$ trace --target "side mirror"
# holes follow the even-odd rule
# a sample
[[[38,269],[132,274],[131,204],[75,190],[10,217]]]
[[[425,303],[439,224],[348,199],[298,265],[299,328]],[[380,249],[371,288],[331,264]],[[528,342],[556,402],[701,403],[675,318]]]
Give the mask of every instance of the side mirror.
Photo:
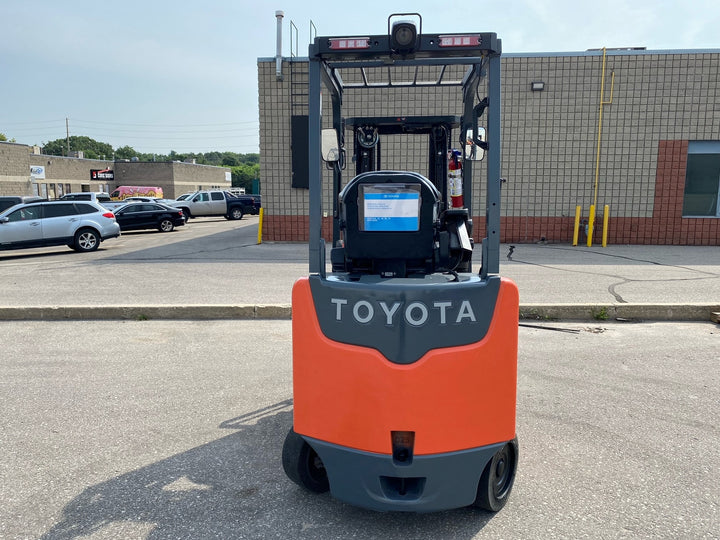
[[[339,162],[341,157],[340,147],[336,130],[332,128],[323,129],[321,135],[321,151],[322,159],[327,162]]]
[[[9,218],[7,217],[3,217],[1,218],[0,219],[0,224],[3,224],[9,222]]]
[[[484,159],[485,155],[485,149],[487,148],[486,137],[486,131],[484,127],[477,127],[477,136],[474,135],[474,131],[472,129],[468,129],[465,136],[464,153],[464,159],[475,161],[480,161]]]

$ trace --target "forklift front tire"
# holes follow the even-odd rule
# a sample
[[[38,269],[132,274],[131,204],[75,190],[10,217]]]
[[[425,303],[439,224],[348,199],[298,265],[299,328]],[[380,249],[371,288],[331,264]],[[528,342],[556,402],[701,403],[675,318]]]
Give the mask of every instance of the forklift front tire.
[[[514,481],[517,468],[519,448],[517,438],[507,443],[497,452],[486,466],[481,476],[474,506],[490,512],[497,512],[503,508],[509,497]]]
[[[329,490],[329,482],[325,468],[319,456],[305,440],[291,429],[288,433],[283,446],[282,457],[283,467],[288,478],[298,485],[313,492],[322,493]]]

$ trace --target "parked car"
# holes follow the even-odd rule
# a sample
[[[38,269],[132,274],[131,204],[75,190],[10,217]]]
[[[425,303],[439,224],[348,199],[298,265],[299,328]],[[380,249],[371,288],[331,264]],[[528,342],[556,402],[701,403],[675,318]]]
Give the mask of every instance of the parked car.
[[[100,192],[75,192],[73,193],[68,193],[62,196],[61,196],[59,200],[78,200],[91,201],[101,203],[99,204],[112,202],[112,200],[108,193]]]
[[[157,229],[161,232],[171,232],[176,226],[181,226],[185,224],[185,218],[181,210],[158,203],[135,202],[127,204],[116,211],[115,214],[116,219],[122,231],[148,229]]]
[[[120,228],[113,213],[92,201],[71,201],[37,202],[16,205],[0,213],[0,250],[4,250],[65,245],[79,252],[95,251],[103,240],[120,236]]]
[[[203,190],[194,193],[187,199],[170,203],[174,207],[182,209],[186,219],[204,216],[224,216],[228,219],[239,220],[247,213],[252,214],[258,214],[261,206],[260,196],[250,195],[243,195],[236,197],[224,190]]]
[[[187,199],[192,196],[195,192],[187,192],[189,193],[185,193],[176,198],[177,201],[182,201]]]
[[[42,197],[36,196],[0,196],[0,212],[1,212],[17,204],[39,201],[47,201],[47,199]]]
[[[129,197],[120,202],[122,203],[141,202],[153,202],[163,204],[169,206],[173,206],[170,204],[176,201],[173,199],[168,199],[156,197],[142,197],[138,196],[136,197]],[[102,205],[106,206],[105,204]]]
[[[132,197],[128,197],[120,202],[128,203],[135,202],[155,202],[159,200],[159,198],[152,197],[134,196]]]

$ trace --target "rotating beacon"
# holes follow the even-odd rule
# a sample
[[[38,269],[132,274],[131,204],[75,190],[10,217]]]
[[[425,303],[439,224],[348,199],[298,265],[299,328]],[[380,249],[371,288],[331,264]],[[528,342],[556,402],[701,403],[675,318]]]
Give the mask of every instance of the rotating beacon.
[[[510,496],[518,461],[516,418],[518,291],[513,282],[499,275],[500,207],[500,41],[494,33],[423,34],[420,14],[401,14],[388,17],[387,35],[317,37],[309,48],[309,163],[310,183],[309,276],[296,281],[292,295],[294,420],[281,452],[284,470],[293,482],[314,492],[329,491],[338,500],[374,510],[428,512],[473,505],[489,511],[500,511]],[[402,96],[432,88],[445,93],[454,84],[462,100],[462,116],[342,116],[343,93],[348,87],[359,93],[403,86]],[[413,167],[427,173],[383,169],[381,150],[385,141],[401,141],[389,148],[403,148],[409,138],[426,139],[428,163]],[[473,172],[486,178],[484,227],[479,228],[481,263],[478,271],[473,271]],[[332,173],[332,244],[329,273],[323,234],[323,159]],[[321,81],[331,108],[330,128],[321,130]],[[355,175],[343,183],[347,146],[352,146]],[[459,143],[464,165],[454,161],[452,139]],[[370,73],[387,75],[385,82],[370,79]],[[460,66],[467,71],[460,80],[452,79]]]

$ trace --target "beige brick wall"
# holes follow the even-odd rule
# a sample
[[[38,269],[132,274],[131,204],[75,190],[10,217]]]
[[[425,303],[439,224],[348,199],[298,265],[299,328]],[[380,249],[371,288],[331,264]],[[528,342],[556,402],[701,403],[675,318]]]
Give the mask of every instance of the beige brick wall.
[[[39,180],[37,183],[70,185],[71,192],[90,191],[101,191],[106,184],[113,188],[113,182],[104,181],[91,181],[91,169],[100,169],[113,168],[113,161],[83,159],[54,156],[30,154],[30,164],[45,166],[45,180]]]
[[[226,172],[230,172],[230,168],[225,168],[185,163],[172,163],[173,167],[173,175],[175,186],[175,197],[183,193],[200,189],[220,188],[225,189],[231,187],[231,182],[225,181]]]
[[[214,187],[229,188],[231,183],[225,181],[225,173],[231,170],[227,168],[217,167],[180,162],[118,162],[114,164],[115,171],[116,185],[142,185],[162,187],[166,198],[174,198],[183,193]]]
[[[502,176],[508,179],[502,194],[502,215],[510,217],[574,217],[575,205],[582,205],[584,216],[594,198],[598,149],[598,128],[603,51],[549,55],[504,55],[502,59]],[[608,203],[613,216],[650,219],[653,215],[659,143],[665,140],[720,140],[720,51],[670,52],[607,51],[604,100],[610,101],[611,79],[614,71],[612,103],[603,106],[597,197],[598,208]],[[291,188],[290,118],[291,74],[306,73],[307,62],[283,62],[284,81],[276,81],[274,61],[260,59],[258,66],[260,121],[261,177],[265,210],[268,215],[306,216],[308,209],[308,190]],[[371,92],[346,89],[343,110],[345,116],[375,116],[437,114],[459,114],[461,99],[459,87],[386,89]],[[427,175],[426,141],[413,142],[409,136],[383,141],[384,168],[410,169]],[[483,214],[483,187],[473,194],[475,216]],[[325,175],[324,207],[330,208],[329,174]],[[531,81],[544,81],[545,91],[530,92]],[[324,89],[324,122],[329,122],[329,103]],[[484,166],[477,169],[476,186],[482,186]],[[351,178],[354,164],[349,161],[344,180]],[[346,135],[348,158],[352,155],[352,140]],[[383,74],[369,70],[370,81]],[[346,83],[355,80],[349,74],[341,73]],[[411,78],[412,73],[402,73],[397,78]],[[429,66],[421,77],[433,75]],[[295,107],[296,112],[304,114],[307,108]]]
[[[502,125],[503,154],[502,171],[509,181],[504,187],[503,216],[573,216],[576,204],[587,206],[594,200],[602,60],[602,53],[591,55],[540,57],[511,56],[503,58],[503,104]],[[612,103],[604,105],[598,181],[597,206],[609,204],[614,216],[637,217],[652,217],[659,141],[664,140],[720,140],[720,94],[717,89],[720,82],[720,53],[674,54],[646,54],[608,54],[606,58],[605,100],[609,102],[613,71],[614,75]],[[529,87],[532,80],[543,80],[546,84],[544,92],[530,92]]]
[[[30,180],[30,174],[29,147],[14,143],[0,142],[0,195],[32,195],[32,188]]]

